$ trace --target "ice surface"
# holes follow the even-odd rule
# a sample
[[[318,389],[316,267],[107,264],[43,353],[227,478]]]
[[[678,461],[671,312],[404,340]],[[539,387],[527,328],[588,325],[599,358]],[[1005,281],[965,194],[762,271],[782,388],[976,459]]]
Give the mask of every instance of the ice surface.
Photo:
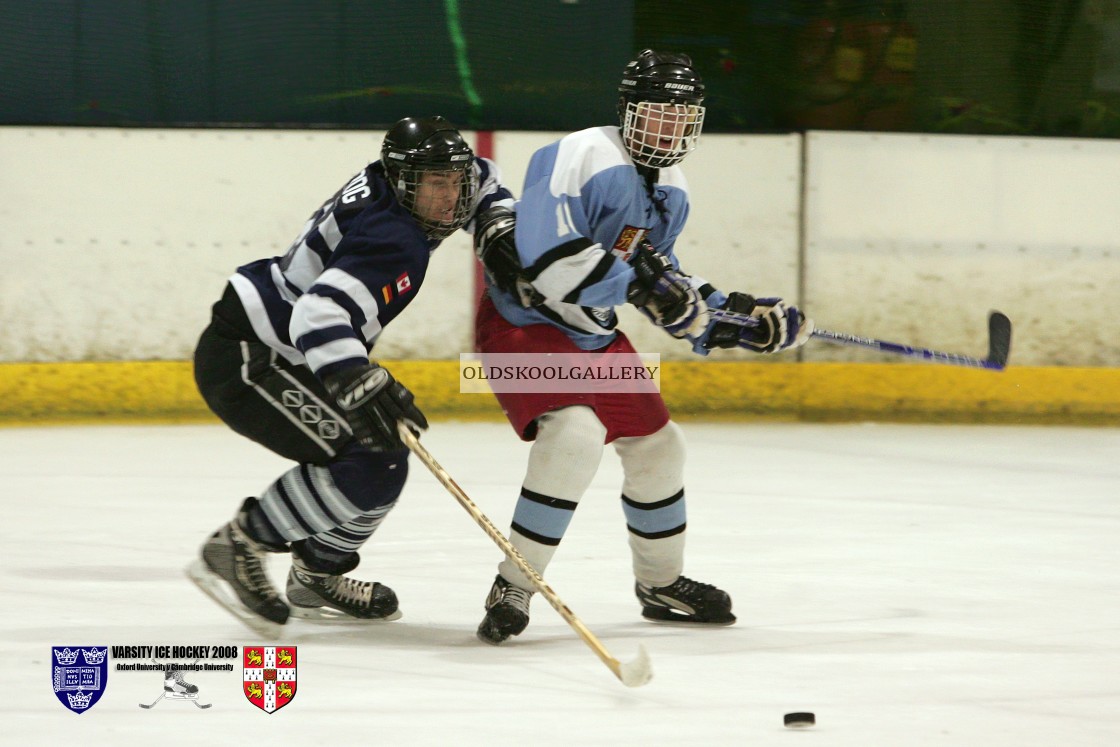
[[[404,617],[395,623],[323,627],[296,620],[281,643],[299,646],[298,687],[292,703],[269,716],[241,695],[240,671],[185,673],[212,709],[165,701],[143,711],[163,690],[160,673],[110,671],[102,701],[80,717],[59,705],[50,686],[51,645],[240,645],[264,643],[202,595],[182,574],[207,534],[232,515],[242,497],[262,491],[288,464],[219,426],[106,426],[0,429],[4,614],[0,618],[0,743],[13,744],[550,745],[819,745],[861,747],[939,745],[1118,745],[1120,737],[1120,430],[1106,429],[926,426],[687,423],[689,531],[686,573],[730,591],[740,622],[717,630],[659,626],[639,618],[618,494],[622,474],[610,450],[546,576],[553,588],[617,659],[629,662],[643,645],[651,656],[655,679],[643,688],[625,688],[547,604],[536,598],[528,631],[499,648],[482,645],[473,636],[501,553],[417,460],[401,503],[365,549],[357,576],[386,582],[399,593]],[[423,440],[434,456],[499,528],[508,528],[527,451],[504,424],[436,424]],[[782,726],[788,711],[815,711],[818,726],[796,734]],[[287,562],[279,555],[269,570],[281,582]]]

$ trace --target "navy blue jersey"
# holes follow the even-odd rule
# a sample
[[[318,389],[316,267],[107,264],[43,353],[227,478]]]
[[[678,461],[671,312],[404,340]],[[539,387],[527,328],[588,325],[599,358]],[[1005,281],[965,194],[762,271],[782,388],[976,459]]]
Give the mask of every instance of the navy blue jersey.
[[[374,344],[381,331],[409,305],[423,283],[430,257],[440,242],[429,240],[418,223],[399,203],[378,161],[367,166],[314,212],[286,254],[244,265],[230,278],[258,338],[294,364],[304,362],[319,378],[346,367],[367,364]],[[497,202],[512,203],[512,194],[500,184],[496,166],[486,159],[476,158],[474,166],[480,186],[466,230],[473,231],[474,216]]]
[[[547,322],[563,330],[582,349],[596,349],[611,343],[618,320],[613,308],[624,303],[635,272],[628,263],[640,241],[647,240],[679,268],[673,247],[689,215],[688,185],[679,166],[659,170],[654,191],[660,210],[622,142],[617,127],[605,126],[575,132],[535,152],[526,173],[524,193],[516,205],[516,243],[521,264],[535,289],[545,298],[543,304],[525,309],[517,298],[490,285],[489,293],[501,315],[517,326]],[[712,290],[702,278],[692,277],[693,285],[711,294]],[[708,303],[722,303],[724,296],[716,290]]]

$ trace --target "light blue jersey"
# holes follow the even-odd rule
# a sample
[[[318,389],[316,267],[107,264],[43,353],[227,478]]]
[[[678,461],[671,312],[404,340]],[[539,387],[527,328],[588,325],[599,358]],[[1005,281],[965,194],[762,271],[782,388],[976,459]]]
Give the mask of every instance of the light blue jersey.
[[[605,126],[578,131],[535,152],[526,173],[524,193],[516,205],[516,247],[527,278],[545,301],[540,305],[525,309],[517,299],[490,284],[489,293],[501,315],[517,327],[546,322],[564,330],[577,346],[589,350],[605,346],[613,340],[618,319],[613,308],[626,302],[627,290],[636,275],[628,262],[644,238],[679,267],[672,250],[689,214],[688,187],[681,169],[675,166],[659,170],[654,188],[660,211],[621,141],[617,126]],[[724,297],[696,276],[691,282],[705,294],[715,293],[708,303],[722,303]]]

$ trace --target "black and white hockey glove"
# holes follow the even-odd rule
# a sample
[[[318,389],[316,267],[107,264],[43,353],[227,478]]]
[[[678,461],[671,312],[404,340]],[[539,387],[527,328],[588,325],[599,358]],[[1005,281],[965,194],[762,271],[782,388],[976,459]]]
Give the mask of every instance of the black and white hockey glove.
[[[405,448],[398,434],[397,421],[404,421],[413,432],[428,429],[428,423],[422,412],[415,406],[413,393],[394,379],[388,371],[376,364],[345,369],[327,377],[324,381],[325,387],[345,416],[356,440],[364,446],[375,451],[395,450]]]
[[[697,289],[693,287],[689,276],[677,270],[668,258],[656,252],[650,244],[642,242],[630,263],[635,271],[635,279],[629,286],[627,300],[673,336],[679,338],[688,336],[699,337],[709,325],[709,314],[707,305]]]
[[[747,293],[733,292],[728,297],[723,309],[757,317],[761,321],[757,327],[746,327],[727,322],[713,322],[704,345],[706,349],[742,347],[760,353],[771,353],[800,346],[806,342],[812,334],[814,324],[795,306],[786,306],[780,298],[765,298],[757,299]]]
[[[490,280],[501,290],[514,295],[526,308],[543,303],[543,298],[525,278],[515,243],[516,214],[508,208],[503,206],[494,206],[476,216],[474,239],[474,250]]]

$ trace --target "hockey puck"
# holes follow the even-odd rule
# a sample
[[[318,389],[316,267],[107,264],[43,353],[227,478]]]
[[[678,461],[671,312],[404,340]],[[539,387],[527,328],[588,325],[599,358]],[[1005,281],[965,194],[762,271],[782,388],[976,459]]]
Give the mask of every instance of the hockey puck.
[[[784,725],[789,728],[794,729],[802,729],[811,727],[815,725],[815,714],[811,712],[793,712],[784,714]]]

